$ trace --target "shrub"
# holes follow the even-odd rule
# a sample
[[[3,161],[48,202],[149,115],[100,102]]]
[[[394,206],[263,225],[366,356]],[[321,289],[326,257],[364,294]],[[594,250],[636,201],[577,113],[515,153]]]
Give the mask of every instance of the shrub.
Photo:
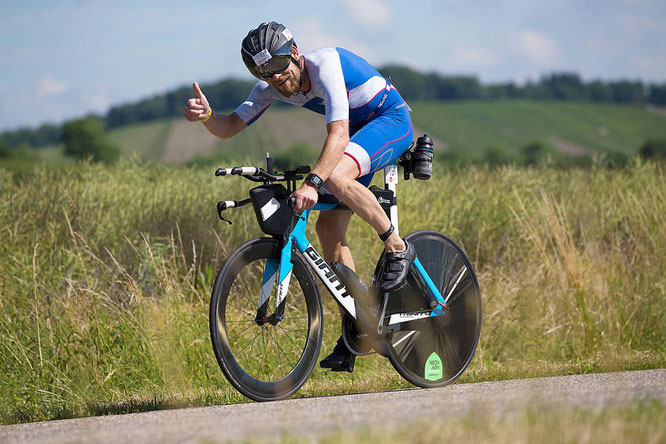
[[[521,153],[523,164],[530,166],[544,164],[551,165],[557,162],[561,156],[550,144],[539,141],[535,141],[521,148]]]
[[[492,145],[485,150],[484,157],[484,162],[492,166],[508,164],[513,163],[517,160],[513,152],[503,145]]]
[[[649,159],[666,159],[666,139],[662,139],[650,138],[644,142],[639,150],[639,154],[643,157]]]
[[[118,160],[120,153],[119,148],[111,143],[108,139],[102,123],[99,119],[92,117],[70,121],[63,125],[62,136],[65,145],[64,154],[81,159],[86,159],[90,158],[93,161],[107,163],[113,163]]]

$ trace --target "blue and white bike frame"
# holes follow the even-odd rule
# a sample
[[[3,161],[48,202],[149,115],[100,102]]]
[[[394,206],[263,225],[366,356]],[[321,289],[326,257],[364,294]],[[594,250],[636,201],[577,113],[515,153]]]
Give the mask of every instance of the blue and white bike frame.
[[[361,308],[342,282],[311,244],[305,234],[305,230],[311,210],[325,211],[334,209],[337,204],[326,204],[318,203],[310,210],[305,210],[301,215],[280,252],[279,259],[268,259],[263,273],[262,286],[259,303],[258,316],[265,315],[269,298],[276,279],[278,283],[276,302],[276,316],[278,321],[282,318],[293,266],[291,259],[293,246],[300,252],[344,311],[357,322],[365,320]],[[380,334],[384,332],[386,328],[391,331],[400,329],[400,324],[426,318],[444,315],[448,309],[447,301],[462,278],[465,270],[457,276],[457,280],[446,297],[442,295],[417,257],[414,261],[415,271],[420,277],[437,304],[436,308],[421,311],[392,314],[385,324],[383,313],[379,320],[379,325],[373,326]],[[397,166],[392,165],[384,169],[386,188],[392,190],[395,195],[398,178]],[[397,233],[398,229],[397,205],[393,204],[389,210],[390,218]]]

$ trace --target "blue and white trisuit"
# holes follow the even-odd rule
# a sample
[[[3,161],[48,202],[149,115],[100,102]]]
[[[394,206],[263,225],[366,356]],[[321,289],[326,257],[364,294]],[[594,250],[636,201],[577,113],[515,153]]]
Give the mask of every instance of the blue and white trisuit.
[[[326,123],[348,119],[350,127],[350,141],[344,153],[357,163],[360,173],[357,180],[367,187],[375,172],[396,161],[398,157],[408,149],[413,139],[413,129],[408,106],[393,86],[364,59],[342,48],[322,48],[303,54],[311,84],[309,91],[286,98],[282,96],[266,82],[261,80],[255,85],[246,101],[234,111],[248,126],[261,116],[272,103],[278,100],[300,106],[325,115]]]

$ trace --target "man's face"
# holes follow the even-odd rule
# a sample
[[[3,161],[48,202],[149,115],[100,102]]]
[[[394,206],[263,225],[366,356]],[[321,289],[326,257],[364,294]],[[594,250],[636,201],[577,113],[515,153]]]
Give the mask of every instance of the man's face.
[[[289,65],[286,70],[279,74],[275,74],[269,79],[264,79],[284,97],[289,97],[297,93],[300,85],[300,70],[297,65],[290,61]]]

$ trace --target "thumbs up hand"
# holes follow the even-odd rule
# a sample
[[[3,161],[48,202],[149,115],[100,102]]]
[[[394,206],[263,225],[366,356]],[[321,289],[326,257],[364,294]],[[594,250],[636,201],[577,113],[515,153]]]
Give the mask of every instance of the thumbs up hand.
[[[193,82],[193,87],[196,97],[188,99],[185,105],[184,112],[185,119],[193,122],[205,120],[211,111],[210,106],[205,96],[201,90],[197,82]]]

